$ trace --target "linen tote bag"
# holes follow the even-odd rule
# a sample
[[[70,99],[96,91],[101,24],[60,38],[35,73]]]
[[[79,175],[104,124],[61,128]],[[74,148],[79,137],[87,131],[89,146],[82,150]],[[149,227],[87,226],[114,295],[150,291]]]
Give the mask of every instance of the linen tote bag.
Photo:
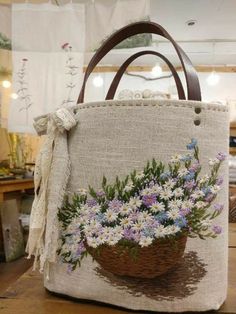
[[[188,57],[173,39],[160,25],[150,22],[140,22],[126,26],[112,35],[95,54],[88,65],[76,108],[68,109],[62,108],[48,117],[42,117],[36,120],[36,128],[40,133],[46,126],[48,134],[36,168],[36,188],[39,187],[39,177],[42,183],[37,193],[31,219],[31,234],[28,246],[29,253],[40,255],[41,265],[45,269],[44,285],[50,291],[80,299],[93,300],[134,310],[177,312],[190,311],[204,311],[219,308],[226,298],[227,284],[227,248],[228,168],[225,160],[228,150],[228,111],[225,105],[201,102],[200,88],[196,73]],[[180,59],[185,74],[187,89],[187,101],[177,74],[176,79],[180,100],[109,100],[89,103],[83,102],[86,81],[96,65],[113,47],[124,39],[139,33],[154,33],[167,38],[173,45]],[[123,71],[132,58],[119,70],[106,98],[112,98]],[[41,220],[40,226],[34,222]],[[41,202],[44,206],[36,206]],[[45,174],[49,168],[50,174]]]

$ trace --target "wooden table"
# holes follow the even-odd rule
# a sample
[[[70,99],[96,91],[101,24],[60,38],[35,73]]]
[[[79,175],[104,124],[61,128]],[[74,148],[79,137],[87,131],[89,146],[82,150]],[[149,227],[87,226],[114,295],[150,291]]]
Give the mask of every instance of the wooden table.
[[[1,181],[0,179],[0,207],[2,203],[6,198],[8,192],[17,192],[34,188],[34,183],[33,178],[28,178],[26,179],[21,179],[7,180]],[[3,240],[2,233],[1,216],[0,218],[0,252],[3,252]]]
[[[55,296],[49,293],[43,288],[42,277],[40,274],[32,272],[29,270],[7,290],[4,293],[0,294],[0,314],[36,314],[42,314],[117,314],[134,313],[134,312],[122,310],[104,306],[72,301]],[[226,302],[218,312],[214,311],[206,313],[213,313],[236,314],[236,224],[230,224],[229,258],[229,277],[228,296]]]
[[[0,181],[0,205],[4,200],[4,194],[9,192],[20,191],[34,188],[34,185],[33,178],[28,178],[30,179],[20,179],[10,180]]]

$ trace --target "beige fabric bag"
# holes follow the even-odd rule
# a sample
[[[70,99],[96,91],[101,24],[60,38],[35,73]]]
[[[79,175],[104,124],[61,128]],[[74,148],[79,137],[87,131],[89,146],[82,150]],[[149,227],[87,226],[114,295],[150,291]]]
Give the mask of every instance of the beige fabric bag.
[[[210,160],[211,167],[225,157],[218,152],[228,152],[228,109],[223,105],[205,103],[201,102],[199,85],[196,74],[189,60],[182,50],[162,27],[154,23],[142,22],[132,24],[115,33],[97,52],[88,66],[79,101],[83,101],[84,87],[89,74],[106,52],[126,37],[143,32],[152,32],[168,38],[173,44],[181,60],[187,80],[188,100],[110,100],[103,102],[83,103],[69,112],[77,123],[68,133],[68,142],[60,138],[64,133],[56,132],[56,142],[54,149],[52,165],[47,187],[48,193],[47,206],[46,243],[37,248],[45,268],[44,286],[50,291],[80,299],[92,300],[136,310],[164,311],[168,312],[199,311],[218,309],[226,298],[227,286],[227,254],[228,227],[227,223],[228,193],[228,168],[226,162],[222,162],[218,174],[225,179],[219,192],[217,185],[211,186],[209,191],[201,199],[210,204],[209,195],[211,196],[213,187],[217,190],[217,203],[224,204],[224,211],[214,219],[213,229],[217,238],[208,237],[204,240],[197,238],[188,238],[177,264],[167,271],[152,278],[140,278],[147,271],[136,276],[121,276],[104,266],[107,262],[113,264],[121,257],[112,251],[101,263],[102,252],[93,260],[90,254],[81,261],[81,266],[69,273],[67,266],[55,252],[58,247],[57,241],[62,230],[57,218],[57,205],[63,200],[56,197],[55,186],[60,180],[60,150],[65,160],[70,160],[71,168],[67,186],[60,190],[75,193],[91,186],[97,191],[101,189],[101,183],[105,175],[109,183],[115,182],[117,174],[122,180],[133,170],[142,171],[148,161],[153,158],[166,164],[175,153],[177,159],[194,149],[196,144],[193,140],[187,150],[186,145],[190,140],[197,139],[202,167],[200,177],[209,174],[209,158],[219,157]],[[171,245],[165,248],[167,254],[163,255],[161,249],[153,250],[148,258],[143,255],[143,263],[149,274],[150,255],[155,254],[162,254],[162,260],[160,264],[164,264],[175,250]],[[126,267],[124,262],[115,266],[119,270]],[[148,249],[143,241],[138,248],[143,252],[140,248]],[[30,253],[35,253],[34,244],[31,243]],[[62,178],[64,186],[67,179],[64,171]],[[211,211],[216,204],[215,200],[207,210]],[[53,120],[58,126],[58,116]],[[198,196],[191,196],[194,203]],[[135,271],[135,259],[131,272]],[[64,127],[68,130],[73,126],[74,122],[70,126]],[[200,210],[199,205],[191,210]],[[165,218],[171,222],[174,218]],[[144,205],[144,195],[141,199]],[[59,248],[63,245],[59,241]],[[178,193],[173,189],[173,194]],[[161,266],[157,264],[157,269]]]

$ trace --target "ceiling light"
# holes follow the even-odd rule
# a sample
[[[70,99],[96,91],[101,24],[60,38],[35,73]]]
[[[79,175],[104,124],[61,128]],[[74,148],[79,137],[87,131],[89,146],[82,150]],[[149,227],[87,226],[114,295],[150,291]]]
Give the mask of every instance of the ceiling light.
[[[5,81],[2,81],[2,86],[5,88],[9,88],[11,86],[11,82],[7,80],[3,80]]]
[[[191,20],[193,19],[189,20],[186,22],[187,26],[191,26],[190,27],[195,25],[197,22],[196,20]]]
[[[98,76],[94,77],[93,81],[93,85],[96,87],[100,87],[103,86],[104,81],[102,77],[101,76]]]
[[[211,71],[213,72],[207,77],[207,81],[208,85],[212,86],[217,85],[220,79],[220,77],[215,71]]]
[[[153,76],[160,76],[162,73],[162,69],[160,65],[159,64],[155,65],[152,69],[151,72]]]
[[[12,93],[11,96],[12,99],[16,100],[18,98],[18,94],[16,93]]]

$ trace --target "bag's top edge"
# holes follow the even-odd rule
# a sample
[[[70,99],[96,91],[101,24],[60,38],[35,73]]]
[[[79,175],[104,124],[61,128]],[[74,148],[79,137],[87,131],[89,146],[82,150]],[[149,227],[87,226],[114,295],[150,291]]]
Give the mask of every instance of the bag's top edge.
[[[164,106],[173,107],[200,108],[203,110],[210,110],[215,111],[228,112],[228,105],[219,103],[211,103],[195,101],[185,100],[176,100],[170,99],[166,100],[158,99],[138,99],[134,100],[110,100],[102,101],[90,102],[79,104],[77,105],[76,110],[77,111],[84,109],[94,108],[101,107],[131,107],[136,106],[143,107],[141,106],[155,107]]]

